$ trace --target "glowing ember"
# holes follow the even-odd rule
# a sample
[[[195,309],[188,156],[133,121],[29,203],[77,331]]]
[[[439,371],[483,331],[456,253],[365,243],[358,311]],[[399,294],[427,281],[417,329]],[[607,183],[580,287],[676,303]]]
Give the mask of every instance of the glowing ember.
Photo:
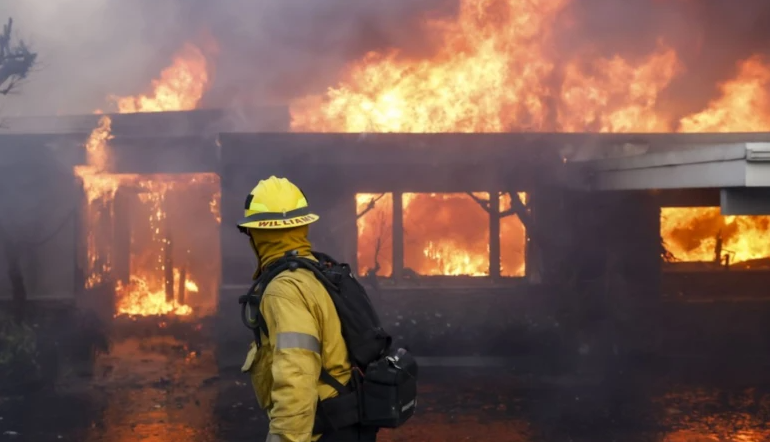
[[[221,194],[221,190],[217,190],[216,194],[214,195],[209,203],[210,212],[217,219],[217,223],[221,223],[221,213],[220,206]]]
[[[189,280],[185,282],[185,287],[186,291],[191,292],[198,292],[199,290],[198,285],[193,281]]]
[[[115,102],[120,113],[151,112],[191,110],[196,108],[208,86],[209,80],[207,61],[201,50],[197,46],[187,43],[175,58],[173,64],[162,72],[160,78],[152,81],[153,92],[149,95],[119,97],[114,96],[110,99]]]
[[[727,255],[731,264],[770,257],[770,216],[721,216],[719,207],[706,207],[704,208],[663,208],[661,215],[661,234],[668,250],[677,260],[690,262],[697,261],[713,262],[722,260]]]
[[[110,173],[109,162],[111,155],[108,143],[111,138],[110,118],[104,115],[86,143],[88,165],[75,167],[75,174],[82,180],[87,199],[86,218],[88,271],[86,289],[104,283],[114,284],[117,299],[116,306],[117,314],[135,315],[191,315],[193,309],[181,301],[185,295],[199,293],[199,287],[185,260],[171,268],[165,266],[180,254],[172,251],[179,241],[170,227],[166,206],[175,194],[186,189],[205,194],[198,186],[210,187],[218,184],[218,177],[214,174],[148,176]],[[133,97],[112,97],[121,113],[190,110],[195,109],[208,86],[208,76],[206,59],[198,48],[187,44],[175,59],[173,65],[163,71],[159,79],[152,81],[153,94]],[[125,281],[114,275],[114,252],[115,198],[119,191],[124,191],[126,198],[133,196],[138,206],[132,206],[131,214],[145,218],[135,222],[145,223],[146,233],[134,228],[130,242],[140,244],[130,256],[130,274]],[[220,223],[219,204],[219,190],[206,203],[206,211]],[[182,274],[185,282],[179,288]]]

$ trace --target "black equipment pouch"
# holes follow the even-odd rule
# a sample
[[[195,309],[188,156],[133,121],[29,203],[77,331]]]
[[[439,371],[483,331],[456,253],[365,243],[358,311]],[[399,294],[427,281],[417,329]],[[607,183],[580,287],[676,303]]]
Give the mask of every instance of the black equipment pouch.
[[[384,428],[398,428],[414,414],[417,392],[417,364],[412,354],[405,349],[400,348],[381,359],[370,364],[367,368],[363,381],[360,395],[362,420],[362,425]]]

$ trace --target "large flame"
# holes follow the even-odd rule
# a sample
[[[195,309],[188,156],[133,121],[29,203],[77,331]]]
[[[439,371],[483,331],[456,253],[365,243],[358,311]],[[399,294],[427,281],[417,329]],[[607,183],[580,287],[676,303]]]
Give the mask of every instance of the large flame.
[[[201,193],[205,192],[206,186],[218,185],[218,178],[215,174],[165,175],[152,176],[110,173],[111,118],[104,115],[86,143],[88,165],[76,167],[75,174],[82,180],[86,197],[87,267],[86,288],[92,288],[102,283],[114,284],[117,299],[116,306],[117,314],[131,315],[192,314],[192,308],[184,303],[184,297],[198,293],[199,287],[195,276],[188,269],[189,262],[174,263],[170,278],[167,266],[172,246],[178,246],[167,218],[167,199],[176,192],[186,189]],[[209,77],[206,59],[198,47],[188,44],[176,56],[172,65],[162,72],[159,79],[153,80],[151,94],[125,97],[112,97],[120,113],[192,110],[196,108],[208,86]],[[144,237],[132,231],[131,242],[141,242],[130,258],[130,274],[126,280],[119,279],[119,275],[114,275],[114,227],[116,223],[115,198],[121,189],[134,198],[139,205],[135,211],[147,214]],[[205,204],[206,209],[219,224],[219,190]]]
[[[685,68],[676,51],[661,38],[656,49],[646,56],[624,57],[620,54],[604,58],[582,50],[556,53],[552,30],[568,28],[570,18],[564,16],[570,0],[462,0],[456,18],[425,21],[425,29],[439,45],[431,56],[420,60],[406,57],[397,49],[371,53],[344,68],[340,82],[322,94],[298,99],[290,104],[292,130],[319,132],[495,132],[510,131],[669,132],[678,130],[689,132],[770,131],[770,64],[758,55],[740,62],[736,76],[720,85],[721,95],[701,111],[682,117],[661,110],[660,95]],[[488,231],[484,213],[478,213],[471,200],[446,196],[418,195],[419,202],[411,205],[404,199],[405,266],[424,274],[485,274],[488,270]],[[698,237],[690,237],[688,245],[677,248],[687,231],[680,226],[684,222],[711,224],[715,216],[723,227],[723,246],[733,254],[733,262],[770,255],[770,250],[748,245],[766,227],[764,218],[722,217],[710,213],[704,218],[687,209],[667,209],[661,233],[682,260],[713,260],[714,248],[708,244],[718,232],[711,232],[708,240],[693,246]],[[359,219],[359,271],[373,270],[382,275],[391,274],[389,213],[393,200],[379,200],[379,208]],[[526,241],[522,239],[515,246],[503,244],[502,254],[523,256]],[[503,267],[515,266],[517,275],[524,271],[518,265],[503,258]],[[449,234],[446,228],[457,228],[460,222],[462,234]],[[453,220],[437,228],[438,216]],[[359,207],[372,197],[363,195]],[[465,225],[466,216],[474,220]],[[375,249],[379,254],[375,264]]]
[[[650,131],[667,130],[670,125],[655,113],[658,95],[682,69],[675,52],[661,43],[658,52],[634,62],[616,56],[610,59],[594,58],[592,63],[585,63],[585,54],[563,66],[557,64],[561,56],[553,51],[552,31],[557,25],[559,14],[567,4],[568,0],[463,0],[456,20],[428,21],[425,26],[442,42],[434,57],[424,60],[405,59],[396,50],[380,53],[369,53],[364,59],[349,66],[342,75],[343,81],[323,95],[307,97],[296,101],[291,106],[292,128],[297,131],[387,132],[495,132],[515,130],[608,131]],[[560,85],[555,77],[562,77]]]
[[[388,132],[491,132],[508,130],[514,122],[531,129],[540,129],[546,125],[545,99],[550,92],[547,81],[555,65],[544,53],[544,47],[550,40],[557,13],[566,5],[566,0],[542,0],[524,1],[509,0],[496,2],[462,1],[457,20],[428,21],[426,25],[443,42],[432,59],[414,60],[402,58],[397,50],[380,53],[370,53],[362,60],[349,66],[343,75],[344,81],[321,96],[314,96],[296,101],[291,107],[292,129],[299,131]]]
[[[664,132],[670,129],[670,122],[658,113],[656,106],[659,94],[682,69],[675,51],[661,43],[657,52],[634,64],[618,56],[608,59],[599,58],[587,67],[580,63],[574,62],[568,64],[565,69],[557,113],[557,129],[568,132],[594,131],[599,132]]]
[[[196,108],[208,86],[209,76],[207,61],[202,51],[197,46],[187,43],[175,57],[173,64],[161,72],[160,78],[152,81],[152,92],[148,95],[129,96],[123,97],[112,96],[111,100],[115,102],[120,113],[153,112],[191,110]]]

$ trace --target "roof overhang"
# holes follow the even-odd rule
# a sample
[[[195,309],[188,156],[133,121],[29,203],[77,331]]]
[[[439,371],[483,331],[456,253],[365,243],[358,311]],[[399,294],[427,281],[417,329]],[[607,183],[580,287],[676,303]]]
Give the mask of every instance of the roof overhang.
[[[748,143],[728,143],[673,146],[667,149],[619,158],[581,161],[590,172],[589,189],[594,190],[631,190],[746,187],[770,187],[770,142],[750,142]]]
[[[741,142],[687,145],[675,145],[653,151],[636,149],[639,153],[619,158],[599,159],[589,159],[578,162],[589,172],[588,188],[592,190],[605,191],[694,189],[720,189],[720,204],[722,215],[770,215],[770,142],[758,141],[754,142]]]

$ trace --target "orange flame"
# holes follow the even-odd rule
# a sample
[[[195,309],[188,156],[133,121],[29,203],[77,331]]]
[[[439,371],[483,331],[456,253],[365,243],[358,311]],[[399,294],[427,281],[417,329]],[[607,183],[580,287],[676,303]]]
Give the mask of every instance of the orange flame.
[[[120,97],[114,96],[110,97],[116,104],[120,113],[153,112],[192,110],[196,108],[203,96],[208,86],[209,76],[206,57],[198,47],[188,43],[182,49],[176,56],[172,65],[161,72],[160,78],[152,81],[153,94],[134,96]]]
[[[557,115],[559,125],[562,130],[568,132],[596,131],[601,132],[666,132],[670,130],[670,123],[658,113],[656,107],[658,95],[682,69],[675,51],[661,43],[659,51],[649,56],[639,65],[633,65],[619,56],[608,59],[597,59],[590,68],[591,75],[586,75],[579,64],[573,62],[566,66]]]
[[[724,83],[720,86],[721,96],[710,103],[708,109],[682,119],[680,123],[681,132],[756,132],[770,130],[770,65],[766,64],[760,56],[754,56],[742,62],[739,67],[737,77]]]
[[[548,130],[575,131],[649,131],[670,130],[671,124],[655,112],[658,95],[682,69],[675,51],[661,43],[657,52],[633,64],[617,55],[611,59],[595,58],[593,63],[571,61],[561,68],[557,67],[558,56],[548,49],[553,46],[551,31],[557,24],[559,14],[569,2],[565,0],[503,1],[462,0],[457,20],[428,21],[425,28],[436,35],[441,44],[435,56],[428,60],[405,60],[397,50],[381,53],[372,53],[347,68],[339,85],[329,89],[325,95],[302,98],[291,104],[292,129],[296,131],[379,132],[497,132],[515,130],[535,131]],[[555,124],[549,115],[552,101],[557,102]],[[554,88],[554,77],[563,77],[561,85]]]
[[[106,116],[100,118],[98,126],[91,134],[86,142],[87,165],[74,167],[74,174],[82,180],[87,204],[87,208],[85,216],[87,224],[91,226],[98,226],[103,216],[111,216],[112,207],[111,203],[120,184],[103,173],[107,170],[109,159],[109,149],[107,143],[111,138],[111,119]],[[111,270],[111,260],[108,249],[100,247],[103,238],[99,235],[104,233],[95,228],[89,228],[86,234],[87,254],[86,258],[87,272],[85,288],[92,288],[104,282],[105,277]]]
[[[344,81],[323,96],[314,96],[298,100],[291,105],[292,129],[298,131],[383,132],[499,132],[513,127],[539,129],[546,125],[545,101],[550,92],[546,79],[554,71],[554,64],[546,55],[557,13],[566,5],[567,0],[497,1],[465,1],[461,2],[458,20],[427,21],[426,26],[442,43],[435,56],[428,60],[411,60],[401,57],[397,50],[381,53],[370,53],[361,61],[350,66],[343,75]]]
[[[371,53],[346,67],[338,84],[320,95],[299,98],[290,104],[292,130],[322,132],[490,132],[513,131],[668,132],[676,130],[691,132],[770,131],[770,63],[758,55],[741,61],[736,77],[721,84],[721,96],[710,103],[706,109],[680,118],[661,109],[660,95],[685,68],[674,50],[661,41],[654,53],[633,60],[616,55],[607,59],[584,53],[566,55],[554,53],[552,30],[558,27],[569,0],[461,0],[457,18],[425,21],[425,29],[439,42],[438,49],[427,59],[409,59],[395,49]],[[438,215],[459,221],[471,207],[447,209],[460,201],[424,195],[409,197],[404,195],[405,256],[406,266],[425,274],[486,274],[488,265],[482,218],[468,226],[463,239],[435,229]],[[709,233],[709,239],[691,236],[686,246],[677,246],[687,231],[680,223],[688,223],[690,230],[700,230],[703,226],[722,225],[724,249],[733,255],[733,263],[770,255],[770,251],[748,245],[764,229],[765,218],[722,217],[717,214],[697,215],[687,209],[667,209],[662,221],[662,235],[675,249],[674,254],[686,260],[713,260],[716,230]],[[388,221],[393,202],[384,197],[377,208],[358,220],[360,272],[375,270],[380,276],[392,273],[391,226]],[[501,253],[518,256],[519,264],[502,263],[504,268],[512,264],[521,275],[526,237],[519,223],[516,244],[504,247]],[[371,199],[372,195],[359,196],[359,211]],[[418,198],[419,204],[409,205],[410,198]]]
[[[409,273],[420,275],[456,275],[479,276],[489,275],[490,265],[489,232],[489,213],[467,194],[423,194],[407,193],[402,195],[405,231],[404,236],[404,265]],[[391,276],[393,267],[392,232],[393,226],[393,194],[360,194],[356,195],[359,216],[358,221],[358,261],[359,273],[363,275],[371,272],[380,276]],[[500,219],[500,243],[504,246],[501,252],[501,276],[523,276],[525,268],[524,250],[525,232],[518,218],[511,216]],[[500,200],[499,212],[504,212],[510,208],[510,197],[505,195]],[[488,193],[473,193],[479,201],[488,200]],[[519,250],[510,254],[507,250]],[[430,222],[418,222],[424,219]]]
[[[104,115],[86,143],[88,165],[75,167],[75,175],[81,179],[87,196],[87,272],[86,288],[92,288],[101,283],[111,282],[115,285],[117,314],[131,315],[189,315],[193,313],[192,307],[180,302],[180,290],[181,266],[173,266],[173,293],[169,293],[164,256],[172,243],[168,234],[164,204],[168,193],[179,186],[209,185],[219,181],[215,174],[200,174],[189,176],[149,176],[109,173],[111,130],[111,118]],[[196,108],[208,86],[207,62],[201,51],[188,43],[176,57],[172,65],[161,73],[160,78],[152,81],[153,92],[149,95],[125,97],[111,97],[121,113],[192,110]],[[138,253],[131,256],[130,273],[127,281],[113,281],[112,230],[103,226],[112,226],[115,215],[114,200],[119,189],[129,189],[136,195],[144,211],[148,214],[147,223],[149,234]],[[191,272],[186,272],[183,286],[186,293],[198,293],[199,287]],[[219,224],[219,190],[208,204],[208,209]]]
[[[663,208],[661,215],[662,226],[661,233],[668,250],[676,260],[688,262],[723,262],[726,255],[731,263],[740,263],[770,257],[770,216],[721,216],[719,207],[706,207],[702,208]]]

